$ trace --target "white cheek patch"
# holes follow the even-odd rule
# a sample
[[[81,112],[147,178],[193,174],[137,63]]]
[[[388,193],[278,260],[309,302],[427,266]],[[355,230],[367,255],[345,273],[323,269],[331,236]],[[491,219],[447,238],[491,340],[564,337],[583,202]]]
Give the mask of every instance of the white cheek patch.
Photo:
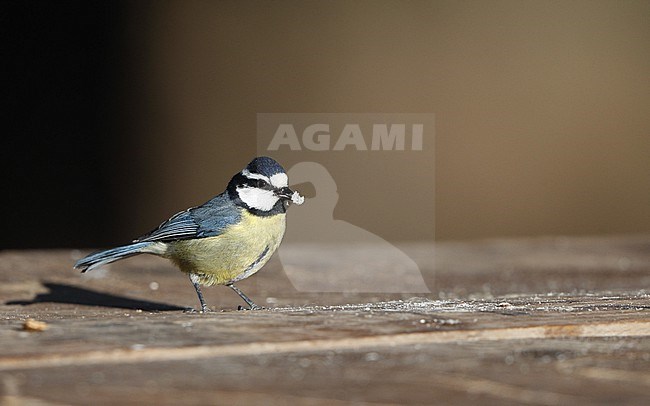
[[[288,185],[288,176],[284,173],[279,173],[272,175],[270,178],[270,184],[275,187],[277,188],[281,188],[289,186]]]
[[[237,193],[242,201],[251,208],[263,211],[270,211],[279,199],[272,191],[260,189],[258,188],[244,187],[242,188],[237,188]]]

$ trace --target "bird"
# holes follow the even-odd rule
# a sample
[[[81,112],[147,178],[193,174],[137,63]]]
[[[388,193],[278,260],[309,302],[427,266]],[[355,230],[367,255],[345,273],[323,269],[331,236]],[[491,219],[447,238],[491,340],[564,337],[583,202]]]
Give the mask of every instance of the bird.
[[[280,244],[285,232],[287,208],[293,203],[299,205],[304,204],[304,197],[289,187],[287,174],[281,165],[273,158],[261,156],[253,159],[244,169],[233,176],[223,192],[201,205],[189,208],[175,214],[152,231],[136,239],[132,243],[114,248],[89,254],[75,263],[74,268],[86,272],[118,260],[141,254],[151,254],[169,259],[183,272],[188,274],[200,302],[200,312],[209,312],[201,290],[201,286],[225,285],[229,287],[245,301],[251,310],[261,309],[234,284],[259,271],[268,261]]]

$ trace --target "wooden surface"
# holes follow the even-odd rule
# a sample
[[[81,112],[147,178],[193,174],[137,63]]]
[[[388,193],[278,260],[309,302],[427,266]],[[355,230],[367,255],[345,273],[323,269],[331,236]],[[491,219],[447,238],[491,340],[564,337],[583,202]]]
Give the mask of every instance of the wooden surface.
[[[275,258],[262,272],[238,286],[267,309],[258,311],[237,311],[241,301],[231,290],[220,286],[203,290],[214,312],[206,314],[186,314],[183,309],[197,304],[190,282],[163,259],[140,256],[82,276],[70,267],[82,253],[75,251],[5,251],[0,253],[0,296],[2,323],[0,334],[0,404],[335,404],[361,403],[394,404],[650,404],[650,295],[645,289],[650,286],[650,235],[590,238],[549,238],[436,244],[435,250],[425,244],[412,244],[401,247],[417,262],[432,293],[426,295],[366,293],[308,293],[296,291]],[[24,324],[28,318],[46,323],[44,331],[25,331]]]

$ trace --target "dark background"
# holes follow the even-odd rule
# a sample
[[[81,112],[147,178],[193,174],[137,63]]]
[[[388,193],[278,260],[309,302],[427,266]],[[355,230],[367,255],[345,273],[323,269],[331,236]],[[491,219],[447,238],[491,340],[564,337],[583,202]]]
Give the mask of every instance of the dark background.
[[[2,1],[1,12],[3,83],[3,230],[0,248],[107,246],[125,242],[145,232],[176,211],[202,202],[222,190],[227,179],[256,153],[256,113],[312,112],[367,112],[434,113],[436,117],[435,195],[422,196],[422,210],[431,210],[435,201],[436,239],[468,239],[484,237],[648,232],[650,223],[650,1],[579,1],[557,2],[531,1],[332,2],[74,1]],[[417,227],[418,210],[400,211],[380,219],[349,197],[363,188],[344,166],[336,176],[341,197],[334,216],[381,235],[406,240],[428,235]],[[394,168],[408,174],[410,168]],[[396,185],[386,185],[388,194]]]
[[[124,2],[2,1],[0,14],[2,35],[3,92],[3,117],[5,182],[2,201],[4,224],[0,248],[43,247],[106,244],[117,238],[112,222],[115,216],[116,195],[111,180],[118,168],[111,164],[121,160],[113,155],[118,153],[123,142],[125,112],[124,107],[125,63],[124,30],[126,7]]]

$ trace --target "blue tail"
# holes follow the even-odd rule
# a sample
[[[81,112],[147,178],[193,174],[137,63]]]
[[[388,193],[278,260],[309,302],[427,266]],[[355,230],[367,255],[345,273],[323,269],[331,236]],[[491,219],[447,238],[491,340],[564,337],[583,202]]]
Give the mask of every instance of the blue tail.
[[[153,244],[150,242],[140,242],[132,244],[94,253],[91,254],[81,259],[75,263],[74,268],[79,269],[84,273],[88,271],[109,263],[145,252],[147,252],[146,248]]]

